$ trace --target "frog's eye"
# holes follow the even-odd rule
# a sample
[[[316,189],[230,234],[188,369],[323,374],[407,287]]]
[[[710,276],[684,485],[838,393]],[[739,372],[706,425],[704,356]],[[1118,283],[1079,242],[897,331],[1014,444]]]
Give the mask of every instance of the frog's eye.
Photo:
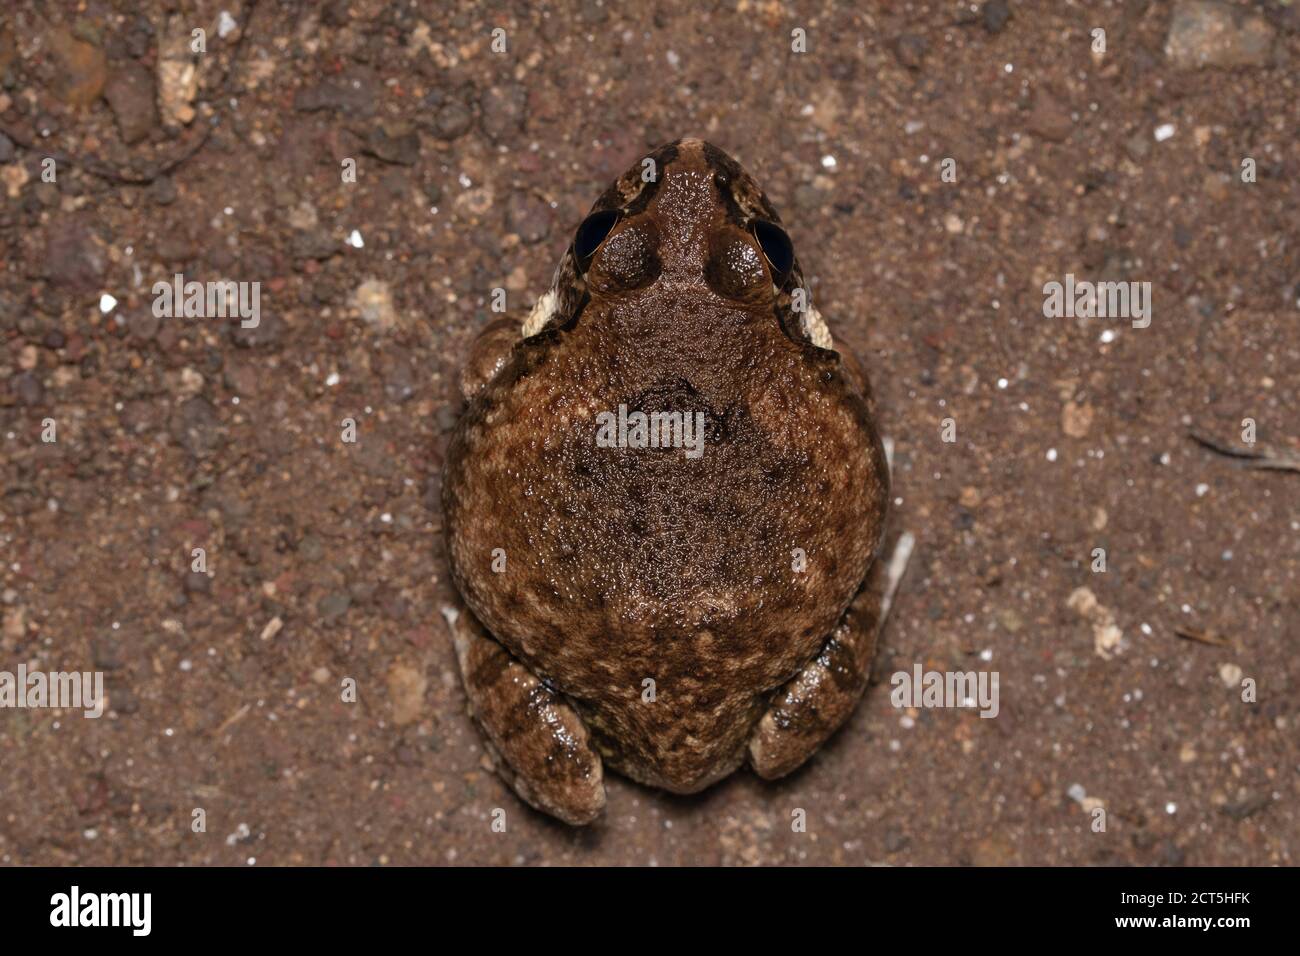
[[[791,240],[782,228],[772,223],[756,219],[752,224],[752,231],[768,262],[773,275],[773,282],[778,288],[783,285],[794,265],[794,255]]]
[[[579,227],[575,236],[573,247],[579,270],[585,272],[595,252],[614,227],[619,218],[619,210],[606,210],[590,214]]]
[[[771,295],[771,282],[763,263],[763,257],[750,238],[741,234],[727,232],[711,235],[704,270],[705,281],[712,290],[725,298],[740,301],[760,301]]]
[[[661,273],[661,261],[658,253],[660,242],[659,232],[652,220],[642,217],[623,223],[601,243],[596,253],[590,258],[587,279],[590,288],[595,291],[612,293],[640,288],[656,280]]]

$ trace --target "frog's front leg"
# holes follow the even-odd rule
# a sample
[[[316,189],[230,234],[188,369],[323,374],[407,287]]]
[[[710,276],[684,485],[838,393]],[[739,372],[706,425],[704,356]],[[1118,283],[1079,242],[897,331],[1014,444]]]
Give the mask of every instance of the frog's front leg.
[[[590,744],[587,728],[572,707],[499,644],[461,603],[442,609],[451,631],[471,714],[482,728],[499,775],[526,803],[573,826],[589,824],[601,813],[606,800],[601,759]]]
[[[877,640],[914,545],[913,535],[901,533],[887,561],[877,558],[864,583],[837,626],[828,637],[818,655],[777,692],[749,741],[749,760],[757,775],[772,780],[790,773],[807,760],[851,715],[868,681]]]
[[[521,326],[519,320],[502,318],[488,323],[477,335],[471,345],[469,355],[461,369],[459,386],[462,395],[468,403],[495,376],[505,364],[514,345],[521,340]]]
[[[537,335],[559,316],[570,315],[580,298],[579,288],[581,284],[571,255],[566,254],[556,272],[551,289],[538,298],[527,316],[522,319],[501,318],[488,323],[477,335],[471,346],[469,357],[462,367],[459,384],[462,396],[468,403],[503,368],[515,345],[525,338]]]

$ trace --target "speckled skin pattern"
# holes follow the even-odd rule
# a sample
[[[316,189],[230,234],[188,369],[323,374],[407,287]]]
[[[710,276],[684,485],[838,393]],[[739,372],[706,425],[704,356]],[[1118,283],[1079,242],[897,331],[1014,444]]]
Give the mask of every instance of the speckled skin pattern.
[[[640,161],[605,192],[592,211],[619,210],[618,222],[588,259],[571,245],[556,273],[554,304],[539,332],[526,338],[489,326],[467,364],[463,387],[469,403],[451,441],[444,480],[443,505],[453,579],[471,614],[454,626],[471,706],[514,788],[529,802],[574,823],[595,815],[601,762],[636,780],[680,793],[698,792],[740,766],[768,708],[768,729],[798,725],[801,705],[818,729],[759,772],[772,777],[798,766],[847,716],[861,693],[875,640],[875,620],[856,638],[847,610],[866,579],[880,544],[888,500],[888,471],[872,412],[869,385],[853,360],[814,345],[791,302],[804,280],[796,258],[783,270],[771,263],[752,230],[753,220],[781,223],[764,194],[734,160],[708,144],[687,139],[652,152],[656,176],[646,183]],[[688,458],[683,448],[598,448],[596,415],[624,405],[630,410],[704,412],[707,438],[700,458]],[[854,687],[823,692],[825,714],[818,717],[816,658],[834,651],[836,630],[850,650],[836,665]],[[492,571],[494,549],[504,552],[504,571]],[[806,553],[806,569],[796,570],[796,548]],[[531,698],[518,687],[535,675]]]

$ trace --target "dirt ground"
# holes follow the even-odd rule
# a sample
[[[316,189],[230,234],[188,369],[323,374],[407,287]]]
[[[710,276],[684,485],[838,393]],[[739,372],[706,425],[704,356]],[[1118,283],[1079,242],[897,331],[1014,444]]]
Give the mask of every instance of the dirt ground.
[[[959,3],[662,3],[164,2],[15,0],[0,13],[0,589],[0,670],[101,670],[110,702],[101,720],[52,709],[0,710],[0,861],[9,864],[1296,864],[1300,857],[1300,474],[1217,453],[1189,439],[1190,429],[1254,453],[1300,453],[1299,10],[1293,2]],[[831,329],[867,359],[895,451],[895,514],[919,539],[865,699],[848,725],[798,774],[772,785],[744,770],[698,797],[669,797],[613,777],[604,821],[578,832],[523,807],[491,771],[466,706],[439,609],[450,593],[437,499],[457,367],[501,287],[514,314],[530,308],[593,199],[652,146],[690,134],[718,143],[753,171],[783,216]],[[930,670],[999,672],[1000,713],[893,707],[890,676],[919,664]],[[180,273],[188,280],[260,283],[261,321],[154,316],[154,283]],[[1044,284],[1065,278],[1151,283],[1151,321],[1044,316]]]

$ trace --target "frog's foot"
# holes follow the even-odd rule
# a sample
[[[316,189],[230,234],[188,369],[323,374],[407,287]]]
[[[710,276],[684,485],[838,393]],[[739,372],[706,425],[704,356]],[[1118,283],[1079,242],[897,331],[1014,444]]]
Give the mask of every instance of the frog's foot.
[[[519,320],[503,318],[490,322],[479,332],[471,345],[469,356],[462,367],[459,382],[460,391],[466,401],[470,401],[497,373],[505,364],[515,344],[521,340]]]
[[[484,731],[487,747],[502,778],[526,803],[571,825],[589,824],[600,814],[605,804],[602,761],[590,744],[587,728],[574,709],[491,637],[470,611],[459,605],[442,609],[451,631],[471,714]]]
[[[862,587],[816,657],[778,691],[749,741],[749,760],[757,775],[773,780],[789,773],[806,761],[851,715],[868,681],[877,640],[914,545],[914,537],[905,531],[898,539],[887,561],[877,559]]]

